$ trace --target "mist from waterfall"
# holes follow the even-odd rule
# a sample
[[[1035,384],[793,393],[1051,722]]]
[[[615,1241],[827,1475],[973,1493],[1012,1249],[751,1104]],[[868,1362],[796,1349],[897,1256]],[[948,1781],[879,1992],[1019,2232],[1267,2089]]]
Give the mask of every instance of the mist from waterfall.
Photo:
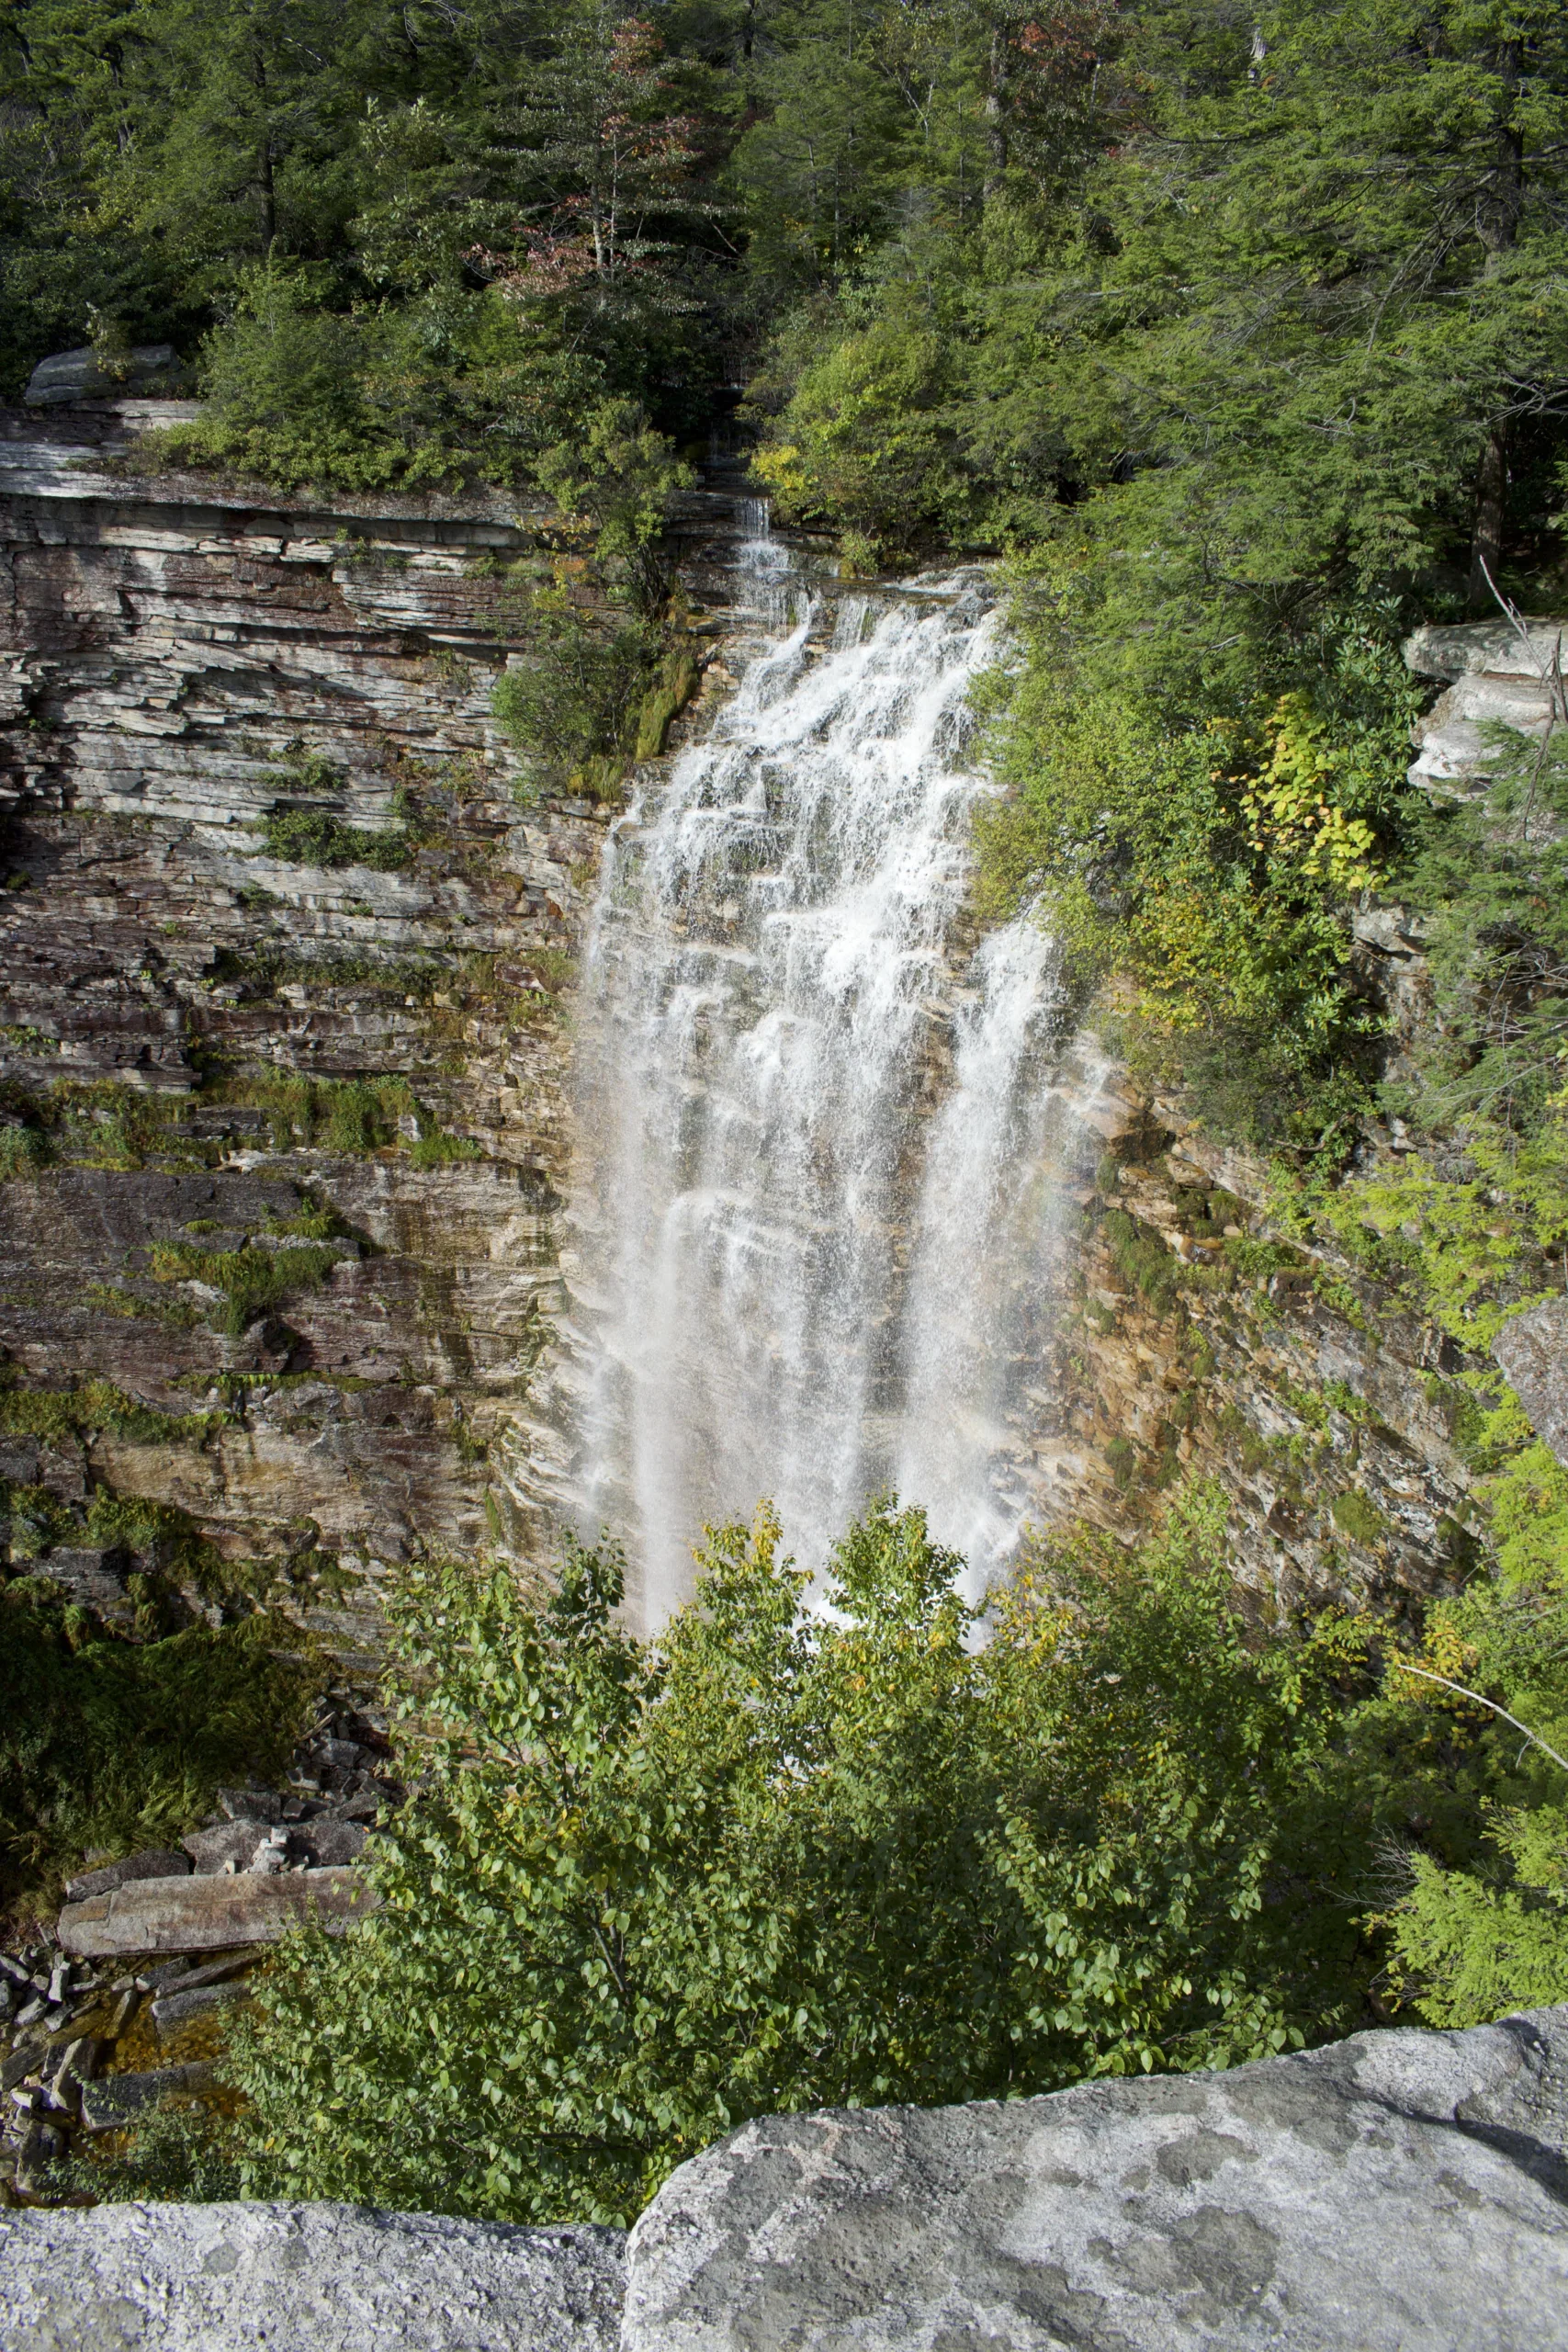
[[[978,575],[818,605],[787,575],[787,555],[760,532],[741,556],[762,630],[736,692],[614,830],[585,956],[577,1056],[582,1151],[568,1262],[570,1445],[555,1501],[587,1533],[607,1523],[627,1541],[640,1614],[656,1624],[691,1589],[691,1546],[705,1520],[750,1514],[760,1495],[774,1498],[795,1556],[815,1566],[865,1498],[888,1483],[930,1506],[936,1535],[964,1549],[982,1580],[1011,1548],[1027,1502],[1010,1422],[1039,1351],[1037,1266],[1053,1222],[1039,1170],[1056,998],[1049,940],[1025,920],[964,951],[953,942],[967,887],[969,817],[988,785],[973,763],[969,687],[998,654],[998,619]]]

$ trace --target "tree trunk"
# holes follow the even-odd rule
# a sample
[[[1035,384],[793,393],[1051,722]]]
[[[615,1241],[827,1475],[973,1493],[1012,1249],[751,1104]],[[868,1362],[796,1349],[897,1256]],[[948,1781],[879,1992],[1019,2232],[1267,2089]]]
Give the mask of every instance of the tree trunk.
[[[258,166],[258,189],[260,199],[263,250],[270,257],[276,233],[276,196],[267,81],[265,59],[258,47],[254,59],[254,83],[261,104],[262,133]]]
[[[1499,125],[1495,161],[1477,212],[1477,228],[1486,254],[1485,275],[1494,275],[1517,240],[1524,194],[1523,140],[1513,118],[1521,74],[1518,43],[1506,40],[1499,48],[1496,62],[1508,115]],[[1469,610],[1477,615],[1492,610],[1495,601],[1487,575],[1496,583],[1502,552],[1508,467],[1506,421],[1493,424],[1483,451],[1478,476],[1475,519],[1468,593]]]
[[[1009,161],[1009,146],[1005,107],[1008,58],[1006,40],[999,28],[992,31],[989,57],[988,85],[984,109],[988,166],[982,192],[983,201],[987,202],[1002,194]]]
[[[1475,519],[1469,583],[1469,610],[1478,616],[1493,608],[1495,600],[1487,574],[1496,582],[1502,551],[1505,502],[1508,476],[1506,426],[1499,423],[1490,429],[1482,455],[1478,477]]]
[[[1486,254],[1485,274],[1492,275],[1517,240],[1524,197],[1524,139],[1514,119],[1520,77],[1519,44],[1505,41],[1498,50],[1496,65],[1506,110],[1506,119],[1499,122],[1496,154],[1477,206],[1477,229]]]

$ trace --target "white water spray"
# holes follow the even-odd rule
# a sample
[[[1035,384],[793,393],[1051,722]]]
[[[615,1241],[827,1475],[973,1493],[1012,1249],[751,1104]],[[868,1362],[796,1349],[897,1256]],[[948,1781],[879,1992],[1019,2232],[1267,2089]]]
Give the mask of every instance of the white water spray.
[[[788,579],[761,512],[740,561],[770,630],[703,742],[682,752],[615,828],[584,962],[578,1069],[583,1151],[570,1277],[570,1446],[552,1500],[587,1532],[607,1522],[627,1540],[641,1616],[656,1624],[691,1589],[690,1546],[705,1522],[774,1498],[796,1556],[818,1566],[852,1512],[886,1482],[930,1506],[937,1536],[964,1547],[980,1579],[1007,1555],[1029,1500],[1012,1427],[1039,1349],[1037,1273],[1050,1222],[1039,1176],[1055,997],[1049,942],[1027,922],[992,936],[955,983],[952,935],[966,888],[970,811],[988,786],[968,760],[968,687],[997,653],[997,622],[982,581],[972,577],[819,610]]]

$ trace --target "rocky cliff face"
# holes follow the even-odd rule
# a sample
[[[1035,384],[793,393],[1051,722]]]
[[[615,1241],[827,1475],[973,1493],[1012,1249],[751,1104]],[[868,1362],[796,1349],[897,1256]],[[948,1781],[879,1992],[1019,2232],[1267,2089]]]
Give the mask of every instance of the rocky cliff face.
[[[1048,1523],[1081,1519],[1118,1531],[1146,1521],[1178,1477],[1190,1472],[1216,1479],[1227,1494],[1237,1570],[1262,1600],[1287,1607],[1309,1598],[1390,1603],[1438,1588],[1471,1556],[1469,1475],[1453,1438],[1463,1394],[1450,1379],[1452,1350],[1438,1335],[1327,1261],[1282,1241],[1269,1225],[1268,1170],[1249,1155],[1220,1147],[1196,1128],[1185,1103],[1141,1091],[1115,1064],[1086,1066],[1080,1055],[1066,1069],[1059,1178],[1076,1197],[1078,1222],[1066,1237],[1050,1352],[1041,1378],[1031,1466]]]
[[[553,1295],[552,1216],[566,1154],[562,994],[606,816],[589,801],[519,798],[520,763],[488,716],[494,676],[517,653],[520,586],[547,567],[537,531],[497,505],[311,504],[107,473],[88,441],[118,427],[113,413],[58,423],[49,442],[30,418],[0,443],[0,616],[6,750],[0,772],[0,1346],[13,1382],[5,1475],[16,1551],[99,1549],[112,1575],[128,1554],[101,1539],[114,1498],[155,1507],[120,1519],[164,1565],[202,1546],[209,1589],[279,1581],[351,1651],[373,1630],[375,1579],[416,1538],[468,1545],[486,1535],[491,1454],[524,1386]]]
[[[558,1306],[558,1211],[570,1161],[570,970],[607,820],[592,801],[539,798],[489,714],[495,676],[521,656],[521,589],[549,568],[548,523],[493,501],[315,503],[126,471],[126,427],[147,417],[129,404],[12,421],[0,447],[0,617],[6,633],[0,811],[0,1350],[11,1379],[0,1442],[14,1555],[44,1557],[107,1608],[135,1566],[161,1568],[206,1608],[231,1588],[283,1592],[350,1657],[375,1648],[377,1581],[415,1542],[542,1547],[525,1391]],[[1190,1466],[1225,1485],[1242,1571],[1262,1596],[1398,1594],[1432,1589],[1468,1556],[1467,1487],[1442,1344],[1268,1230],[1265,1171],[1196,1133],[1182,1105],[1142,1093],[1084,1045],[1061,1073],[1055,1172],[1079,1211],[1058,1252],[1059,1291],[1017,1451],[1042,1518],[1134,1525]],[[1437,634],[1419,658],[1450,689],[1428,722],[1418,764],[1461,775],[1495,699],[1535,723],[1518,644],[1475,630]],[[1367,988],[1407,1030],[1424,1001],[1420,938],[1397,908],[1374,907],[1357,925]],[[702,536],[727,519],[698,500],[684,527],[687,572],[719,603]]]

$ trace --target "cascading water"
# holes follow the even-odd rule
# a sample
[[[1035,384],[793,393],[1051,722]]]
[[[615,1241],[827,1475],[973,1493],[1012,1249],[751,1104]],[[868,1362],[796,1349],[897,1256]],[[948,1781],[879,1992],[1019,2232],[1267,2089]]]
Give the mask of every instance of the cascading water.
[[[818,1565],[852,1512],[886,1483],[931,1506],[934,1532],[965,1549],[980,1579],[1008,1554],[1029,1500],[1012,1426],[1039,1353],[1038,1274],[1052,1227],[1040,1177],[1056,1000],[1048,940],[1027,921],[991,936],[955,979],[953,933],[966,892],[969,814],[987,786],[967,759],[969,685],[998,653],[998,620],[977,576],[818,605],[794,584],[763,525],[740,558],[768,630],[703,742],[682,752],[615,829],[585,959],[577,1058],[582,1157],[568,1272],[571,1308],[559,1372],[570,1436],[551,1499],[587,1532],[607,1523],[626,1539],[641,1615],[656,1624],[691,1587],[690,1546],[705,1521],[774,1498],[796,1557]]]

